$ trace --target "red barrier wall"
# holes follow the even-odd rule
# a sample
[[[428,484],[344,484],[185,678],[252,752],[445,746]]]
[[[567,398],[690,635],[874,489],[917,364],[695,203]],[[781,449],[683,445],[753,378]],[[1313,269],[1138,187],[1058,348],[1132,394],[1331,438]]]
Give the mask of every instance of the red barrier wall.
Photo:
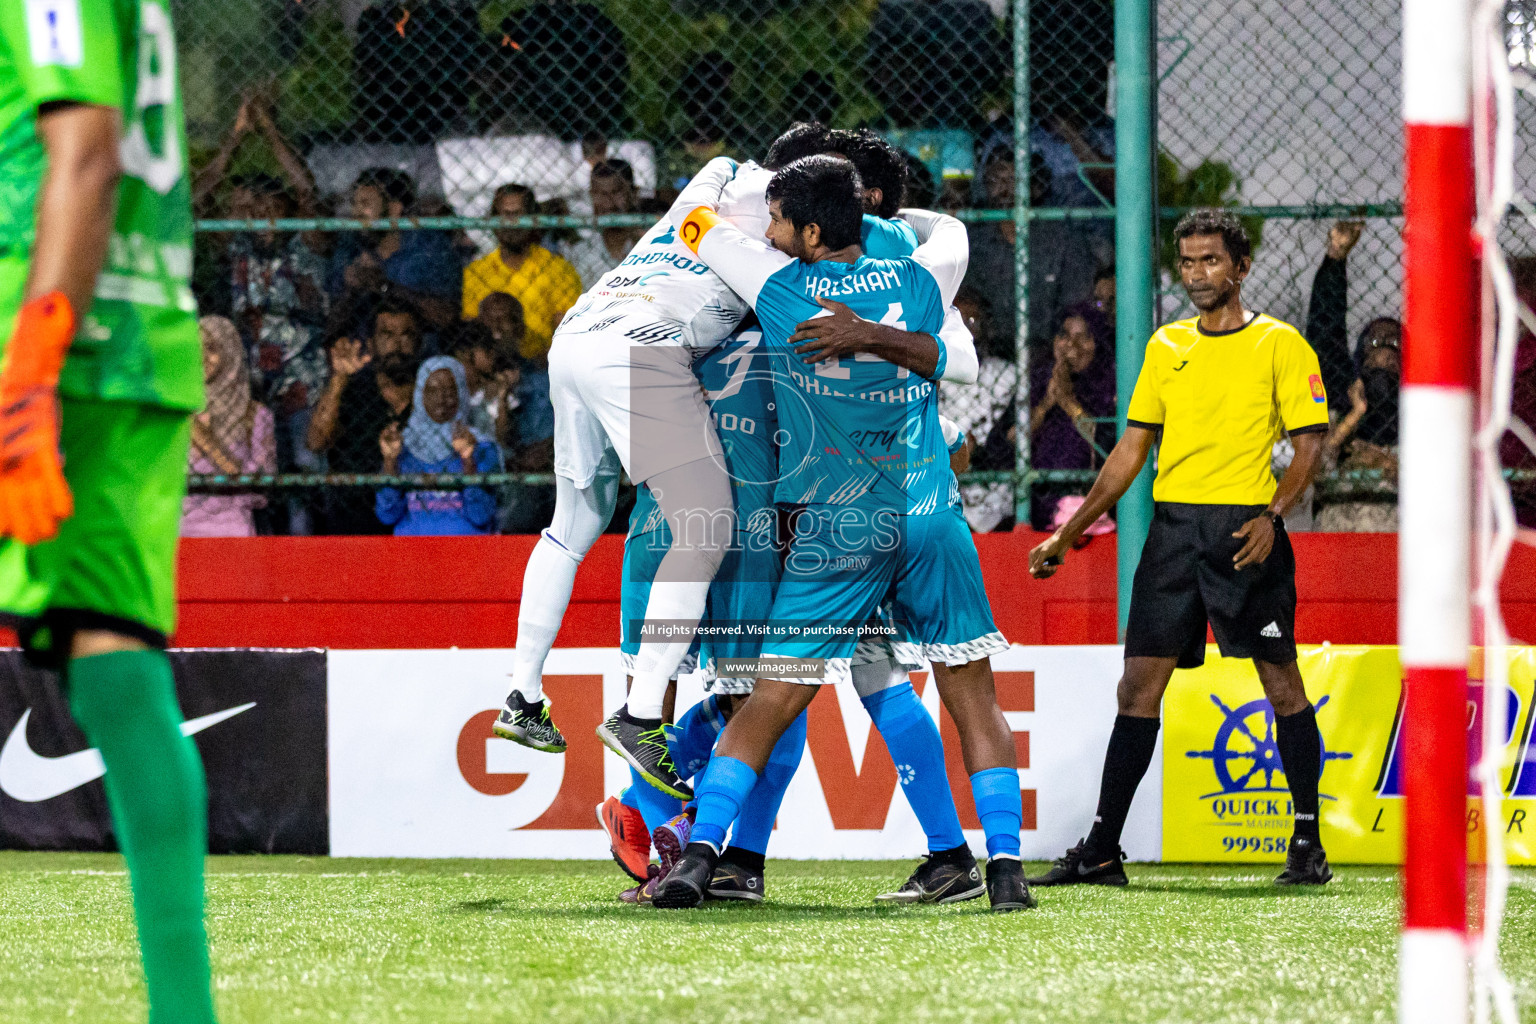
[[[174,641],[183,646],[222,646],[374,648],[512,647],[523,568],[535,536],[478,538],[257,538],[183,541],[181,559],[181,623]],[[1115,537],[1102,536],[1074,555],[1052,581],[1032,581],[1026,573],[1027,552],[1042,536],[1023,531],[975,537],[998,626],[1012,642],[1024,644],[1114,643],[1115,639]],[[1298,566],[1298,640],[1390,644],[1396,640],[1397,536],[1390,534],[1300,534],[1293,537]],[[562,646],[617,646],[621,536],[604,536],[583,564],[558,643]],[[1536,642],[1536,551],[1517,546],[1504,581],[1505,611],[1515,637]]]

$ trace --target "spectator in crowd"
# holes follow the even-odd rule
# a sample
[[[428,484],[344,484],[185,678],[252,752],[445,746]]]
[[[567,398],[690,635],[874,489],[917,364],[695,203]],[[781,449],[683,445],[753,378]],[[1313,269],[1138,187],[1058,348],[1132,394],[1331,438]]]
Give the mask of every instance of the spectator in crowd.
[[[339,238],[331,262],[327,283],[334,307],[329,321],[331,336],[354,336],[371,318],[372,310],[386,298],[413,303],[429,327],[441,330],[456,320],[462,264],[456,256],[449,233],[433,231],[378,229],[348,233]],[[359,219],[401,218],[415,205],[415,186],[407,172],[375,167],[360,173],[351,192],[351,215]]]
[[[974,286],[967,284],[960,289],[953,301],[974,340],[979,359],[978,378],[974,385],[940,382],[940,409],[966,433],[972,451],[971,468],[976,470],[1011,471],[1017,462],[1010,429],[1014,421],[1018,378],[1016,363],[1008,351],[1012,339],[994,333],[986,299]],[[1013,490],[1007,483],[968,483],[961,486],[962,509],[973,532],[992,532],[1013,519]]]
[[[1114,194],[1114,125],[1107,117],[1085,122],[1075,115],[1051,114],[1030,129],[1030,153],[1041,155],[1051,173],[1051,187],[1038,205],[1060,207],[1092,207],[1112,205]]]
[[[310,416],[327,378],[326,356],[321,341],[327,309],[325,259],[312,248],[307,233],[262,231],[236,233],[228,246],[230,313],[251,350],[257,399],[275,413],[279,470],[283,472],[318,472],[322,463],[305,445]],[[254,177],[247,186],[253,193],[252,216],[258,218],[287,218],[299,213],[291,194],[275,179],[262,175]],[[297,495],[286,502],[288,521],[283,532],[299,536],[312,531],[309,504]]]
[[[1091,298],[1098,265],[1087,237],[1067,221],[1034,221],[1029,226],[1029,317],[1027,337],[1032,344],[1050,339],[1066,308]],[[970,259],[966,280],[988,299],[990,321],[996,331],[1010,337],[1016,336],[1017,294],[1015,264],[1016,225],[1010,220],[968,224]],[[1011,150],[996,149],[983,170],[987,207],[1005,210],[1013,206],[1015,169]],[[1050,173],[1038,154],[1031,159],[1031,202],[1043,199],[1050,186]]]
[[[485,297],[475,322],[484,326],[494,341],[497,365],[515,371],[516,379],[505,400],[512,415],[508,428],[507,464],[514,469],[527,472],[547,472],[553,467],[553,410],[550,398],[547,369],[538,361],[523,359],[520,354],[521,340],[526,329],[521,307],[511,295],[497,292]]]
[[[875,12],[867,38],[864,66],[869,86],[893,126],[900,128],[950,128],[977,130],[983,123],[982,103],[999,84],[1009,53],[991,9],[981,0],[882,0]]]
[[[509,470],[520,472],[550,472],[553,467],[554,414],[550,398],[548,373],[541,361],[523,359],[519,353],[526,326],[522,309],[515,297],[498,291],[483,299],[476,322],[484,326],[494,341],[498,365],[516,368],[516,381],[505,398],[510,420],[503,422],[507,432],[503,442],[504,461]],[[547,485],[528,485],[517,483],[505,485],[499,492],[498,521],[501,533],[532,533],[547,525],[553,506],[553,488]]]
[[[628,254],[647,229],[644,225],[583,230],[576,241],[565,249],[566,257],[578,273],[583,289],[592,287],[601,276],[618,265]],[[618,159],[605,159],[592,166],[589,189],[594,216],[633,213],[639,209],[639,196],[634,183],[633,169],[628,162]]]
[[[542,359],[548,351],[553,332],[583,290],[580,276],[570,263],[539,244],[540,230],[533,228],[499,228],[494,232],[499,246],[463,270],[463,319],[475,319],[483,299],[493,292],[504,292],[516,298],[523,308],[526,329],[519,352],[526,359]],[[519,184],[504,184],[494,192],[491,215],[509,218],[534,215],[537,211],[534,190]]]
[[[1062,316],[1053,340],[1051,357],[1031,361],[1029,422],[1031,467],[1041,469],[1097,469],[1115,443],[1116,382],[1113,339],[1106,319],[1090,302],[1070,307]],[[1082,486],[1042,484],[1035,487],[1031,515],[1033,528],[1049,532],[1065,522],[1081,502]],[[1111,528],[1106,520],[1096,532]]]
[[[1356,376],[1356,361],[1349,348],[1346,321],[1348,304],[1347,259],[1362,235],[1364,221],[1338,221],[1330,228],[1324,258],[1314,277],[1308,308],[1306,337],[1317,354],[1331,412],[1346,415],[1351,405],[1348,391]]]
[[[493,101],[496,106],[522,108],[531,120],[564,139],[573,140],[592,134],[613,137],[626,129],[624,101],[628,80],[628,60],[624,37],[612,20],[594,3],[534,2],[502,20],[496,69],[504,91]]]
[[[376,443],[383,429],[391,423],[403,424],[410,411],[416,371],[420,361],[422,325],[415,307],[386,297],[377,308],[367,343],[344,337],[335,341],[329,351],[331,375],[311,418],[307,441],[310,451],[326,454],[329,470],[342,473],[368,473],[377,470]],[[379,533],[379,522],[365,493],[352,488],[339,488],[333,494],[329,525],[332,533]]]
[[[520,302],[507,292],[492,292],[481,301],[478,313],[472,322],[482,325],[490,334],[498,352],[508,353],[512,357],[519,358],[527,328],[525,314]]]
[[[516,390],[520,381],[520,368],[515,349],[500,347],[495,337],[481,320],[459,322],[452,333],[448,353],[462,365],[468,390],[468,403],[465,409],[465,421],[477,433],[494,438],[504,456],[512,446],[515,429]],[[499,296],[511,301],[510,296]]]
[[[1091,301],[1105,318],[1113,339],[1116,325],[1116,272],[1114,263],[1112,259],[1096,272],[1093,284]]]
[[[224,183],[236,155],[246,143],[258,137],[265,142],[293,198],[295,208],[308,215],[315,203],[315,188],[312,176],[302,157],[287,140],[277,126],[269,90],[250,90],[243,95],[231,128],[214,154],[196,175],[193,182],[193,202],[201,212],[209,210],[220,185]],[[239,196],[240,182],[233,182],[228,204],[230,217],[241,219],[262,216],[250,208],[256,195]]]
[[[382,458],[381,473],[392,475],[498,472],[502,461],[494,439],[473,429],[468,423],[469,395],[464,367],[452,357],[440,356],[425,360],[417,371],[409,418],[404,427],[392,421],[380,432],[378,443]],[[457,490],[403,491],[389,486],[378,491],[374,507],[379,521],[392,529],[396,536],[446,535],[475,535],[493,532],[497,503],[483,487],[473,486]]]
[[[203,316],[199,322],[203,346],[206,406],[192,418],[188,470],[194,474],[243,474],[272,473],[278,468],[272,411],[253,401],[244,348],[234,323],[221,316]],[[192,537],[252,536],[256,533],[252,509],[265,506],[267,500],[259,494],[189,494],[184,500],[180,535]]]
[[[1394,318],[1376,318],[1361,331],[1355,354],[1358,371],[1346,391],[1350,409],[1335,422],[1326,438],[1323,453],[1325,467],[1341,471],[1378,470],[1384,475],[1384,495],[1357,494],[1350,500],[1324,502],[1316,518],[1316,529],[1326,532],[1395,532],[1397,528],[1397,498],[1392,492],[1397,480],[1398,410],[1401,369],[1401,323]]]
[[[224,216],[237,220],[314,215],[316,202],[314,181],[303,159],[278,129],[267,90],[248,91],[242,98],[233,123],[222,144],[193,179],[194,207],[200,216]],[[199,233],[195,239],[193,288],[202,312],[231,316],[231,265],[250,236],[246,233]],[[241,149],[256,139],[263,141],[282,177],[259,173],[229,176],[230,167]],[[328,253],[330,239],[322,232],[294,236],[305,249],[314,254]],[[290,244],[290,237],[263,232],[266,248]],[[227,180],[229,186],[221,211],[217,209],[217,193]]]

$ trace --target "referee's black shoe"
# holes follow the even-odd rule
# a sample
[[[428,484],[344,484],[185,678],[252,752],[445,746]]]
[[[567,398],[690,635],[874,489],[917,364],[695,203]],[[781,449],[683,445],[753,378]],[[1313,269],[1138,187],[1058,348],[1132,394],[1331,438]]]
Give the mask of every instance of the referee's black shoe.
[[[1294,836],[1288,850],[1286,868],[1274,881],[1278,886],[1325,885],[1333,876],[1324,850],[1319,841]]]
[[[1043,875],[1028,880],[1031,885],[1048,887],[1078,884],[1124,886],[1129,883],[1123,867],[1124,852],[1117,847],[1113,855],[1106,859],[1102,856],[1085,850],[1085,841],[1080,840],[1079,844],[1071,848]]]
[[[1019,861],[1012,858],[999,857],[989,860],[986,871],[986,883],[992,912],[1003,913],[1035,908],[1037,903],[1030,891]]]
[[[686,848],[682,857],[657,887],[652,900],[653,906],[663,909],[685,909],[697,907],[704,899],[713,879],[719,856],[708,843],[692,842]]]

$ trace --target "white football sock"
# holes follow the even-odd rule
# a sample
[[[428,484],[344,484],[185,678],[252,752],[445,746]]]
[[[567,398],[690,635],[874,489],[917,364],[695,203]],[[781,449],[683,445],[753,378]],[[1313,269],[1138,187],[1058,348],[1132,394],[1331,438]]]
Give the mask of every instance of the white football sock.
[[[646,623],[664,622],[681,628],[681,634],[655,640],[642,639],[626,708],[632,718],[660,719],[667,687],[691,646],[697,626],[705,610],[709,586],[734,535],[734,517],[729,480],[719,463],[707,458],[657,474],[645,481],[668,523],[674,543],[657,566],[644,613]]]
[[[616,504],[618,476],[601,472],[589,487],[580,488],[564,477],[556,476],[556,503],[550,527],[543,531],[526,565],[520,601],[516,648],[513,659],[512,687],[530,702],[542,700],[542,676],[544,664],[555,640],[573,590],[577,567],[610,521]]]
[[[523,581],[512,675],[513,687],[527,702],[542,700],[542,676],[544,663],[554,643],[572,593],[580,558],[546,534],[542,534],[528,560]]]
[[[626,703],[630,715],[635,718],[656,719],[661,718],[666,690],[692,645],[693,633],[691,629],[687,634],[662,641],[643,641],[636,658],[633,681]],[[709,582],[688,581],[684,582],[656,582],[652,584],[645,612],[645,621],[671,620],[679,624],[690,623],[695,628],[703,613],[709,587]]]

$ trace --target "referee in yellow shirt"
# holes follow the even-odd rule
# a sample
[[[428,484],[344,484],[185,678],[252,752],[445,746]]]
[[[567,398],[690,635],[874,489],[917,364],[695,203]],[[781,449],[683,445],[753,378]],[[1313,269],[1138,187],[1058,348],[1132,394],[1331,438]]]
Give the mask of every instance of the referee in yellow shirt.
[[[1318,783],[1321,770],[1321,736],[1297,666],[1294,636],[1295,562],[1282,519],[1312,483],[1329,423],[1317,356],[1293,326],[1244,308],[1240,288],[1251,267],[1251,242],[1234,214],[1205,208],[1187,214],[1175,227],[1182,284],[1200,316],[1166,325],[1152,335],[1128,410],[1128,425],[1076,515],[1030,553],[1030,572],[1037,578],[1049,578],[1084,530],[1117,502],[1139,473],[1160,434],[1154,517],[1134,580],[1116,718],[1104,764],[1097,815],[1089,835],[1030,885],[1127,884],[1119,838],[1135,792],[1153,757],[1162,698],[1175,668],[1197,668],[1204,660],[1207,621],[1224,656],[1252,658],[1276,717],[1276,740],[1295,809],[1295,830],[1279,885],[1324,884],[1332,877],[1318,832]],[[1297,454],[1277,486],[1271,470],[1271,450],[1284,429],[1290,434]]]

